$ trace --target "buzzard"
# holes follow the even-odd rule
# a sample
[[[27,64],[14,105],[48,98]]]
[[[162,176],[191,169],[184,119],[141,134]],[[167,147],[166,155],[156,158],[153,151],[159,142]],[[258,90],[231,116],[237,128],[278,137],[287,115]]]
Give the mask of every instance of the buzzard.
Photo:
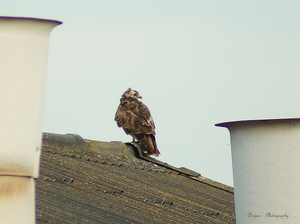
[[[146,105],[138,100],[142,98],[137,91],[128,88],[128,90],[124,92],[120,100],[120,104],[115,115],[115,120],[117,123],[118,127],[122,127],[127,135],[131,135],[133,137],[133,141],[138,140],[146,150],[149,155],[154,155],[159,157],[160,153],[157,147],[155,139],[155,125],[149,110]]]

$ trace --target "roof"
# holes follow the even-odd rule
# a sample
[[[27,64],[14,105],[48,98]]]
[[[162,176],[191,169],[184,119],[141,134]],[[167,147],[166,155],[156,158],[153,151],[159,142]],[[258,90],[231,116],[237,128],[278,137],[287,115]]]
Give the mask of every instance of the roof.
[[[208,179],[193,171],[183,168],[177,168],[145,155],[139,145],[135,143],[109,142],[102,142],[82,139],[79,135],[63,135],[44,133],[40,175],[36,181],[37,191],[37,223],[174,223],[235,223],[234,212],[233,188]]]

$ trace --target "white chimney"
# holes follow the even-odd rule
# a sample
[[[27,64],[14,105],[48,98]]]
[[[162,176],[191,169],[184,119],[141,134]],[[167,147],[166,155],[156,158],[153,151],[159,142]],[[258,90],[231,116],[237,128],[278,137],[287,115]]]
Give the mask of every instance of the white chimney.
[[[300,216],[299,210],[300,206],[300,117],[293,119],[279,119],[259,120],[241,121],[222,123],[215,125],[228,128],[230,132],[234,182],[234,193],[236,220],[236,224],[260,223],[264,224],[289,223],[299,224]]]
[[[35,182],[34,178],[38,178],[41,148],[42,128],[42,119],[44,103],[45,86],[47,66],[49,36],[50,30],[62,22],[57,21],[40,19],[17,17],[0,17],[0,143],[0,217],[1,223],[35,223]]]

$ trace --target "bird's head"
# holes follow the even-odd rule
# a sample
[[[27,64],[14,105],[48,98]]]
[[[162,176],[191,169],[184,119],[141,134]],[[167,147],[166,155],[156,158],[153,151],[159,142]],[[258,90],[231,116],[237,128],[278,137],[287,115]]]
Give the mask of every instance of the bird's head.
[[[130,89],[132,88],[128,88],[128,90],[124,92],[123,96],[122,94],[122,99],[125,98],[131,98],[140,99],[138,98],[142,99],[142,96],[135,90]]]

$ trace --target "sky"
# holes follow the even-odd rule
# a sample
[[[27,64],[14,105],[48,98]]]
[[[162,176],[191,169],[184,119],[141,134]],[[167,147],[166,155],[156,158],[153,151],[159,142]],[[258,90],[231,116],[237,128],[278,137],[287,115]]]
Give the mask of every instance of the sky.
[[[118,141],[129,142],[133,139],[115,124],[114,117],[121,95],[130,87],[138,91],[151,112],[156,126],[156,139],[161,155],[158,159],[176,167],[184,167],[198,172],[203,176],[233,187],[230,140],[229,132],[226,128],[215,127],[216,123],[235,120],[273,118],[300,117],[300,106],[297,99],[300,94],[299,82],[300,60],[300,1],[246,1],[208,1],[192,0],[184,1],[132,0],[86,1],[55,0],[47,1],[21,0],[1,0],[0,5],[0,16],[20,16],[59,20],[64,23],[53,29],[50,36],[49,55],[43,131],[60,134],[75,133],[86,139],[102,141]]]

